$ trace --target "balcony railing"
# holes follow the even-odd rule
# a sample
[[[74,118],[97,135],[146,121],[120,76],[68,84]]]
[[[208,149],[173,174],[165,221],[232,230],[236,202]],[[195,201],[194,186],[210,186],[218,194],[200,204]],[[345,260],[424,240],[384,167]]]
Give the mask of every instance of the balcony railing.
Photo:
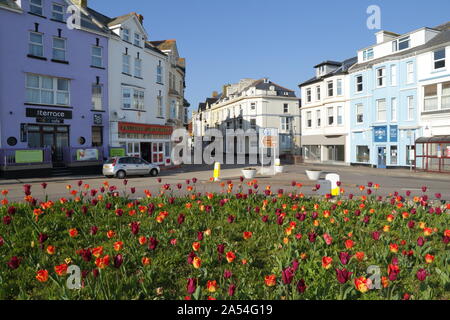
[[[42,148],[40,149],[0,149],[0,166],[3,167],[27,166],[40,165],[52,165],[52,157],[51,148]],[[38,151],[42,152],[42,161],[39,160],[40,156]],[[29,160],[27,160],[27,152],[29,155]],[[21,154],[19,159],[19,153]]]

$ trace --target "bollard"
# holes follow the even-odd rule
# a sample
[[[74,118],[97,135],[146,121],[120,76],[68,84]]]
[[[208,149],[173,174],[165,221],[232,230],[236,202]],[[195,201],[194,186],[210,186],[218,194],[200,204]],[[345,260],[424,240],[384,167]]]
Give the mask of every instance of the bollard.
[[[220,178],[221,164],[218,162],[215,163],[214,172],[214,180],[216,181],[220,181]]]
[[[331,195],[334,196],[339,196],[340,194],[340,188],[338,185],[339,180],[340,182],[340,177],[338,174],[332,173],[331,174],[327,174],[325,178],[326,180],[331,182]]]

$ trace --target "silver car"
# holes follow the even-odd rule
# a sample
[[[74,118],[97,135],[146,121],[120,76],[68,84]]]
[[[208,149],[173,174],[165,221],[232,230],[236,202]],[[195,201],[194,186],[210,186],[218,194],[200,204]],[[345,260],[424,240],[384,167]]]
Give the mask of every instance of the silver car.
[[[103,175],[109,178],[115,177],[120,179],[124,179],[128,176],[146,176],[144,175],[157,176],[160,172],[159,166],[150,163],[140,158],[132,157],[114,157],[105,162],[103,166]]]

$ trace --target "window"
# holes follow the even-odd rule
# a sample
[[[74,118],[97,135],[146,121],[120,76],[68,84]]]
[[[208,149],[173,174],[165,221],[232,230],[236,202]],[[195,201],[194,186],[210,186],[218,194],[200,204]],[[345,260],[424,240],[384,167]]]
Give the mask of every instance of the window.
[[[43,9],[42,0],[30,0],[30,12],[39,15],[43,16]]]
[[[159,92],[157,99],[157,116],[160,117],[164,117],[163,106],[163,101],[162,92],[160,89]]]
[[[364,122],[364,108],[363,104],[357,104],[356,107],[356,121],[359,125],[360,124]]]
[[[42,57],[44,56],[43,49],[43,36],[41,33],[31,32],[30,31],[29,38],[29,54],[33,56]]]
[[[410,84],[414,82],[414,66],[413,62],[408,62],[407,65],[407,84]]]
[[[441,49],[434,52],[434,69],[436,70],[440,69],[445,68],[446,64],[446,53],[445,48],[443,49]]]
[[[356,77],[356,91],[358,92],[362,92],[363,90],[363,77],[364,76],[360,75]]]
[[[144,91],[136,89],[134,89],[133,101],[133,105],[134,109],[139,110],[144,110]]]
[[[343,108],[342,106],[338,106],[337,111],[337,125],[343,125],[344,116],[343,112]]]
[[[391,121],[396,122],[397,120],[397,100],[396,98],[392,98],[391,101]]]
[[[414,156],[415,150],[415,146],[408,145],[407,147],[406,154],[406,164],[409,165],[414,165],[414,160],[415,154]]]
[[[102,47],[94,46],[93,45],[91,52],[91,60],[92,66],[101,68],[102,66],[103,68],[102,51]]]
[[[56,78],[29,74],[28,73],[26,83],[27,99],[27,103],[41,104],[54,105],[64,105],[66,106],[70,104],[69,84],[69,80],[60,78]]]
[[[316,111],[317,127],[321,127],[321,111],[319,110]]]
[[[289,113],[289,104],[284,104],[283,111],[285,113]]]
[[[161,61],[159,61],[159,65],[157,67],[157,77],[156,82],[160,84],[164,83],[163,82],[163,68],[161,64]]]
[[[122,31],[122,39],[125,41],[130,42],[130,38],[129,31],[130,33],[129,29],[125,28]]]
[[[362,163],[366,163],[370,162],[370,148],[369,150],[368,146],[357,146],[356,154],[357,160],[357,162]]]
[[[332,106],[331,108],[327,108],[328,125],[331,126],[334,124],[334,109]]]
[[[435,85],[429,85],[424,87],[424,111],[431,111],[438,110],[438,88],[437,84],[433,84]]]
[[[384,87],[385,85],[385,69],[384,67],[382,68],[377,69],[377,87]]]
[[[129,75],[130,73],[131,75],[130,64],[130,56],[125,54],[123,56],[123,65],[122,72]]]
[[[62,38],[55,37],[54,39],[53,37],[53,59],[56,60],[62,61],[66,61],[66,40]]]
[[[134,45],[139,46],[140,48],[141,44],[141,38],[139,34],[137,33],[135,33],[134,41]]]
[[[343,80],[339,79],[337,81],[337,86],[336,90],[337,96],[341,96],[342,94],[342,81]]]
[[[142,60],[138,58],[136,58],[135,61],[135,77],[142,78]]]
[[[333,81],[329,81],[327,84],[328,90],[328,97],[332,97],[334,94],[334,92]]]
[[[122,88],[122,108],[127,109],[131,109],[131,93],[132,89],[130,88]]]
[[[365,50],[363,53],[363,60],[365,61],[372,60],[374,57],[374,51],[372,47],[371,49]]]
[[[386,117],[387,114],[386,109],[386,101],[385,99],[381,99],[376,101],[376,112],[377,116],[376,118],[378,122],[384,122],[387,120]]]
[[[312,127],[312,112],[307,112],[307,118],[306,116],[307,123],[307,127],[310,128]]]
[[[175,119],[176,117],[177,112],[176,108],[176,104],[174,100],[171,101],[170,110],[170,117],[171,119]]]
[[[307,98],[307,102],[310,103],[312,101],[311,90],[309,87],[306,91]]]
[[[398,163],[398,147],[396,146],[391,146],[390,149],[390,154],[391,162],[390,160],[391,165],[397,165]]]
[[[59,4],[53,3],[52,6],[52,19],[59,21],[64,21],[64,6]]]
[[[250,119],[250,128],[254,130],[256,130],[257,126],[256,121],[256,119]]]
[[[284,131],[290,131],[292,129],[291,126],[292,122],[292,118],[290,117],[281,117],[281,130]]]
[[[321,99],[321,88],[322,87],[318,86],[316,88],[316,97],[317,101],[320,101]]]
[[[408,116],[408,120],[413,120],[415,119],[414,114],[415,109],[414,102],[414,97],[412,96],[408,96],[407,98]]]
[[[450,109],[450,82],[447,82],[442,84],[442,89],[441,104],[441,108],[444,109]]]
[[[103,127],[99,126],[93,126],[92,129],[92,147],[99,147],[103,146]]]
[[[396,86],[397,84],[397,66],[395,65],[391,65],[391,76],[390,83],[391,81],[391,86]]]
[[[256,110],[256,103],[254,102],[252,103],[251,104],[251,110]]]
[[[102,85],[98,84],[93,84],[92,87],[92,110],[102,110]]]
[[[392,42],[392,51],[395,52],[404,50],[409,48],[410,46],[410,37],[408,36]]]

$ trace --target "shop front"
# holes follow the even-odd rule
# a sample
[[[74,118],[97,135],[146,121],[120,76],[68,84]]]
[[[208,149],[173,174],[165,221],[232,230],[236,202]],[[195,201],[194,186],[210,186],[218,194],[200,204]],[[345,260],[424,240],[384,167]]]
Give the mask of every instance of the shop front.
[[[123,148],[128,156],[140,157],[151,163],[159,165],[167,165],[171,164],[171,136],[173,131],[173,127],[169,126],[147,124],[129,123],[119,122],[118,127],[118,145]]]

